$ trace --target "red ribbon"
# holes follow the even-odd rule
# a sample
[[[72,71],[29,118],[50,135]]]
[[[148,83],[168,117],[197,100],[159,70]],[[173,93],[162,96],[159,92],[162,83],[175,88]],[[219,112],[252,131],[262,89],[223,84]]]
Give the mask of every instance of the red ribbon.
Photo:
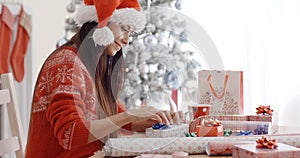
[[[278,147],[277,142],[277,140],[275,139],[268,139],[267,137],[263,136],[261,137],[263,138],[256,140],[257,146],[256,144],[256,148],[261,148],[276,149]]]
[[[202,125],[205,126],[221,126],[221,122],[218,120],[216,119],[212,120],[214,119],[209,119],[207,120],[203,119],[202,121]]]
[[[261,105],[255,109],[258,111],[255,113],[260,114],[265,114],[272,115],[273,110],[270,108],[270,105]]]

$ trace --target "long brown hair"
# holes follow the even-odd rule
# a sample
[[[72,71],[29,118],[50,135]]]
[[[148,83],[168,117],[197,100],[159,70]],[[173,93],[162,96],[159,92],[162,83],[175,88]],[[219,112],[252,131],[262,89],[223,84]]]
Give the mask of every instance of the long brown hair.
[[[100,47],[95,45],[93,41],[90,37],[93,29],[97,27],[97,22],[89,22],[84,24],[83,24],[79,31],[77,32],[67,44],[68,45],[76,44],[77,49],[80,53],[81,59],[87,68],[92,78],[94,79],[96,91],[98,99],[98,104],[99,102],[101,108],[100,111],[100,118],[104,118],[102,111],[102,109],[105,115],[110,116],[117,113],[117,100],[120,95],[123,86],[124,78],[124,70],[125,64],[123,56],[122,50],[118,51],[115,56],[109,57],[105,52],[105,47]],[[81,51],[79,47],[84,47]],[[95,55],[100,53],[100,56]],[[84,42],[87,40],[88,42]],[[111,62],[111,64],[108,63]]]

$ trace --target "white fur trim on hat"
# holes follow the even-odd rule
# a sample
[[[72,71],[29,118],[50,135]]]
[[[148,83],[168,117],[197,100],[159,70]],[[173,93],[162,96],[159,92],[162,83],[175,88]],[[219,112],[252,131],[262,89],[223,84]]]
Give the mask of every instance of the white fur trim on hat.
[[[144,29],[146,21],[146,19],[143,13],[133,8],[123,8],[115,10],[112,16],[109,21],[119,23],[133,27],[134,31],[137,32],[138,32]]]
[[[138,32],[142,31],[145,25],[146,21],[146,19],[143,13],[133,8],[123,8],[119,9],[116,9],[111,17],[109,21],[131,26],[134,30],[134,32]],[[76,13],[74,17],[75,22],[79,25],[81,25],[87,22],[98,22],[98,19],[96,10],[95,6],[91,5],[85,5],[87,6],[82,6],[78,8]],[[93,35],[93,37],[95,44],[102,45],[107,45],[113,42],[114,38],[113,34],[109,28],[105,27],[104,28],[100,28],[96,29]]]
[[[113,42],[114,40],[114,36],[112,31],[107,27],[102,27],[104,28],[98,28],[94,31],[93,35],[93,39],[95,43],[95,45],[101,45],[106,46]]]
[[[120,23],[134,27],[135,31],[140,31],[144,28],[146,21],[146,19],[143,13],[133,8],[123,8],[119,9],[116,9],[113,13],[109,21],[114,22]],[[96,10],[95,6],[91,5],[85,5],[87,6],[82,6],[78,7],[77,11],[75,14],[74,18],[75,22],[79,25],[81,25],[87,22],[93,22],[91,21],[98,22],[98,19]]]
[[[82,25],[87,22],[98,22],[98,19],[96,9],[94,5],[88,5],[84,6],[80,6],[78,7],[74,17],[75,22],[79,25]]]

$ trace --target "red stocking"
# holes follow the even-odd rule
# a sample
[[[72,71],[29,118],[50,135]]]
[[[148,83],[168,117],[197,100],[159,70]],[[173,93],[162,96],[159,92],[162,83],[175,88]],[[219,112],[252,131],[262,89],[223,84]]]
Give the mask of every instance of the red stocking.
[[[0,74],[7,73],[9,70],[8,58],[10,50],[11,45],[12,33],[13,26],[14,22],[14,17],[10,11],[6,6],[2,4],[2,15],[0,21],[1,19],[0,36]]]
[[[30,40],[31,28],[31,16],[26,13],[23,8],[23,6],[21,6],[20,14],[19,17],[18,30],[15,44],[14,44],[12,52],[10,59],[11,64],[14,76],[15,76],[16,81],[20,82],[23,80],[24,74],[24,58],[27,51],[28,45]]]

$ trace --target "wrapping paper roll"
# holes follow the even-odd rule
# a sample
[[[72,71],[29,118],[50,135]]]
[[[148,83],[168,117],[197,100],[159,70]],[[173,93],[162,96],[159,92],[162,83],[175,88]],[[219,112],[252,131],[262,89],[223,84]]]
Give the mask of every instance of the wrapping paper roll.
[[[116,157],[129,156],[135,156],[143,154],[171,154],[178,151],[184,151],[190,154],[199,154],[206,153],[206,150],[208,143],[221,142],[219,143],[235,142],[250,141],[254,142],[262,136],[260,135],[255,135],[253,136],[242,136],[220,137],[188,137],[166,138],[113,138],[109,139],[103,149],[105,156],[112,156]],[[279,143],[283,143],[300,148],[300,134],[295,135],[289,134],[291,135],[267,135],[269,138],[276,139]]]
[[[185,133],[188,133],[189,131],[189,124],[182,124],[178,125],[171,125],[170,128],[164,129],[162,130],[150,128],[147,128],[145,132],[146,137],[154,138],[169,137],[185,137]]]

